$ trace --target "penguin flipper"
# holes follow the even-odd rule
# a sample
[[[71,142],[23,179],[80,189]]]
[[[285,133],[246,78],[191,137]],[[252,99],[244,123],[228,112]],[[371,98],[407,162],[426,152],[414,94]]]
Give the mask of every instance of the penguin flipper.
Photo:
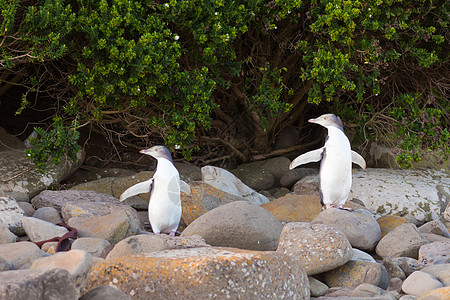
[[[289,166],[289,169],[292,169],[300,165],[305,164],[312,162],[316,162],[321,160],[323,156],[324,148],[323,146],[322,148],[308,152],[299,156],[293,160]]]
[[[180,191],[188,195],[192,194],[191,193],[191,190],[189,184],[188,185],[185,181],[181,180],[180,181]]]
[[[366,163],[363,157],[354,151],[351,151],[352,161],[354,163],[358,165],[362,168],[365,169],[366,167]]]
[[[139,194],[151,192],[152,186],[154,180],[152,177],[151,179],[143,182],[141,182],[130,187],[122,193],[120,197],[120,201],[123,201],[128,198]]]

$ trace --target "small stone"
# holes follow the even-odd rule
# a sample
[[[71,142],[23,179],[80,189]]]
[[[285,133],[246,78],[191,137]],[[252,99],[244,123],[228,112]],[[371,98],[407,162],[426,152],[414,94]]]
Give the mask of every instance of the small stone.
[[[435,278],[429,274],[421,271],[415,271],[409,276],[404,280],[402,287],[402,289],[405,293],[419,297],[432,290],[443,287],[442,283]]]
[[[425,300],[439,300],[446,299],[444,300],[450,299],[450,287],[448,286],[446,287],[444,287],[432,290],[426,293],[420,297],[420,299]]]
[[[22,208],[25,213],[26,216],[31,217],[32,217],[35,211],[31,203],[27,202],[24,202],[20,201],[22,202],[17,202],[20,207]]]
[[[129,296],[119,289],[115,287],[106,285],[104,286],[100,286],[91,290],[81,297],[79,300],[110,300],[108,299],[115,300],[132,300]]]
[[[85,286],[92,266],[92,256],[88,253],[84,251],[80,250],[73,250],[66,252],[59,252],[51,256],[39,258],[34,261],[31,266],[31,269],[50,270],[55,268],[67,270],[71,274],[74,281],[79,294],[81,293]]]
[[[316,196],[300,195],[293,194],[289,194],[274,200],[268,203],[262,204],[261,207],[265,209],[275,216],[279,221],[284,222],[311,222],[314,218],[318,216],[321,211],[320,197]]]
[[[372,284],[366,283],[362,283],[354,289],[355,290],[351,293],[351,297],[360,298],[368,297],[372,298],[381,297],[386,300],[396,300],[395,296],[387,292],[383,289],[379,287]]]
[[[105,260],[110,260],[115,259],[120,257],[135,256],[145,255],[148,253],[155,251],[160,251],[169,249],[169,246],[166,241],[165,241],[157,235],[144,234],[140,235],[131,236],[117,243],[107,256]]]
[[[351,259],[351,260],[360,261],[372,262],[376,262],[374,258],[369,254],[361,250],[354,248],[353,249],[353,255]]]
[[[416,226],[410,223],[405,223],[397,227],[382,238],[376,247],[376,253],[383,258],[388,257],[406,257],[417,258],[419,249],[423,245],[429,243],[419,232],[416,227]]]
[[[331,287],[343,287],[345,286],[356,287],[364,283],[368,283],[379,287],[383,289],[387,289],[390,279],[390,277],[382,264],[360,261],[350,261],[344,265],[325,273],[325,283]]]
[[[418,261],[426,265],[443,264],[450,263],[450,241],[446,242],[435,242],[421,246],[419,250],[419,256]]]
[[[433,265],[427,266],[420,270],[423,272],[425,272],[431,275],[440,281],[445,285],[443,286],[450,286],[450,264],[441,264],[437,265]]]
[[[450,234],[446,227],[445,226],[440,220],[437,219],[426,223],[418,228],[418,231],[422,233],[430,233],[443,236],[443,237],[450,238]]]
[[[17,236],[11,232],[10,232],[8,228],[4,223],[0,222],[0,244],[5,244],[12,243],[16,242],[17,238]]]
[[[58,211],[53,207],[42,207],[40,208],[39,208],[34,212],[33,217],[36,218],[55,224],[62,223],[62,220],[60,215]]]
[[[36,259],[42,257],[46,255],[38,246],[33,243],[24,241],[25,242],[19,242],[1,245],[0,246],[0,257],[2,258],[10,265],[11,269],[28,268],[30,267],[32,262]]]
[[[388,258],[384,258],[386,259],[383,259],[382,264],[383,265],[390,276],[392,278],[399,278],[402,280],[403,280],[407,277],[406,276],[404,272],[397,263]]]
[[[285,254],[298,261],[304,268],[308,275],[313,275],[334,269],[347,263],[353,255],[353,251],[349,242],[345,235],[328,225],[322,224],[313,224],[307,223],[293,222],[285,225],[281,234],[280,241],[277,252]]]
[[[21,222],[24,229],[27,235],[31,241],[35,242],[44,241],[56,237],[60,237],[69,231],[67,229],[61,226],[58,226],[54,224],[37,218],[31,217],[24,217]]]
[[[388,233],[400,225],[407,223],[407,222],[405,218],[393,215],[386,215],[377,219],[377,221],[381,230],[381,236],[383,237]]]
[[[74,241],[71,246],[72,251],[73,250],[82,250],[88,253],[92,256],[100,257],[106,249],[112,244],[106,240],[98,238],[86,237],[83,238],[79,238]]]
[[[312,297],[319,297],[325,295],[329,289],[327,285],[316,279],[310,276],[308,276],[309,283],[310,287],[310,292]]]

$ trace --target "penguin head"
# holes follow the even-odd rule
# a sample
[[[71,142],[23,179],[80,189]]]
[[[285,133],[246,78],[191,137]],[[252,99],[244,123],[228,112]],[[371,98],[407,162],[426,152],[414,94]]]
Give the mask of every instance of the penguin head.
[[[170,153],[166,147],[161,145],[157,145],[147,149],[142,150],[138,153],[149,155],[155,158],[155,159],[164,158],[173,163],[172,158]]]
[[[340,118],[336,116],[333,114],[324,114],[317,118],[313,119],[309,119],[308,122],[313,123],[315,123],[321,125],[325,127],[336,127],[342,130],[343,130],[343,124]]]

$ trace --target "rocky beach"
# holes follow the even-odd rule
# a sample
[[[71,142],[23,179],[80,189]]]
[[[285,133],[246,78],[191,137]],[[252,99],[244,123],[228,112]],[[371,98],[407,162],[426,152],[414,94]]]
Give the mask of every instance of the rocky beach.
[[[450,179],[447,172],[428,169],[403,170],[395,169],[378,169],[354,170],[352,190],[346,206],[354,210],[349,211],[332,208],[322,211],[318,194],[317,169],[309,168],[288,169],[290,160],[282,156],[244,165],[232,170],[217,169],[211,177],[212,167],[203,169],[184,163],[175,163],[181,177],[191,188],[190,195],[182,193],[182,216],[177,236],[156,235],[151,232],[147,216],[148,194],[132,197],[121,203],[118,198],[128,187],[152,177],[153,170],[137,172],[121,169],[108,169],[78,172],[79,165],[68,161],[52,169],[45,175],[32,171],[24,172],[32,167],[19,145],[0,152],[0,299],[289,299],[402,299],[450,299]],[[50,186],[69,177],[77,178],[78,184],[63,190],[50,190]],[[71,250],[57,252],[57,246],[66,241]],[[61,238],[75,232],[77,238]],[[57,237],[53,242],[39,243]]]

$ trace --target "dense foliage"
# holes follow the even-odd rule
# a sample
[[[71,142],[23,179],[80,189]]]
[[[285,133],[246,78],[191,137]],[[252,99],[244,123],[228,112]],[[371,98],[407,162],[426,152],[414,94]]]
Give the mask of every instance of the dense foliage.
[[[57,145],[63,146],[77,138],[74,132],[82,126],[94,126],[103,130],[110,140],[138,147],[163,142],[170,147],[179,149],[189,158],[193,150],[208,147],[212,155],[230,153],[244,162],[260,155],[270,156],[271,147],[280,129],[290,125],[302,129],[306,118],[327,111],[339,114],[349,128],[354,128],[354,142],[361,144],[371,140],[402,147],[405,151],[399,157],[399,162],[406,166],[418,159],[420,147],[440,148],[449,153],[449,56],[448,6],[446,1],[407,1],[391,0],[345,1],[330,0],[322,1],[277,0],[273,1],[177,0],[166,1],[124,0],[47,0],[23,1],[0,0],[1,17],[0,32],[0,68],[4,82],[9,74],[22,74],[21,85],[27,87],[21,109],[29,107],[28,93],[47,94],[53,99],[56,117],[53,129],[59,142],[50,147],[45,145],[46,136],[40,131],[41,139],[30,153],[40,165],[50,155],[58,155]],[[77,149],[68,147],[70,154]]]

